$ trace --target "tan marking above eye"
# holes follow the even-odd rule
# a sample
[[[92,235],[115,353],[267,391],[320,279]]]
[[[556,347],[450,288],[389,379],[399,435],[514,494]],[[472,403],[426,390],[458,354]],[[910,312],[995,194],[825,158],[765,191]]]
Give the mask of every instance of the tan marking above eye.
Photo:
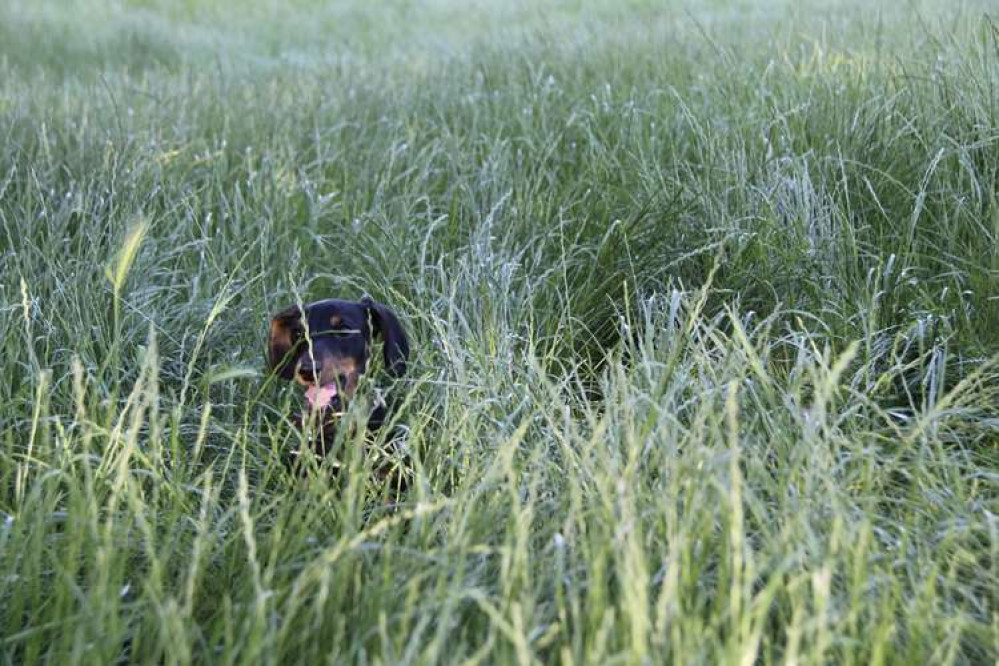
[[[330,324],[335,327],[340,325],[342,322],[342,318],[338,315],[332,315],[330,318]]]

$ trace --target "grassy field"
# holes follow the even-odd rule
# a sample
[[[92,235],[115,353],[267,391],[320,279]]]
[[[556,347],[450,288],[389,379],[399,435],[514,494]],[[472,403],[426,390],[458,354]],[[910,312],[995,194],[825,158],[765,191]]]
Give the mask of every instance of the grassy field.
[[[999,28],[996,6],[984,0],[794,0],[473,2],[403,0],[357,3],[130,0],[5,1],[0,14],[0,663],[201,663],[984,664],[999,656]],[[268,314],[297,300],[367,294],[393,306],[409,328],[415,353],[408,377],[392,386],[370,377],[395,394],[412,484],[402,496],[377,482],[358,438],[344,434],[337,452],[347,471],[293,477],[282,460],[301,438],[282,418],[300,407],[301,390],[268,379],[263,367]]]

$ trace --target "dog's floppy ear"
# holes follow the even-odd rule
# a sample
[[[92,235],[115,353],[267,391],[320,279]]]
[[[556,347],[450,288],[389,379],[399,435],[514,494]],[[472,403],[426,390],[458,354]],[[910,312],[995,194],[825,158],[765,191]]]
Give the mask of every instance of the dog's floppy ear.
[[[369,315],[373,330],[381,336],[383,343],[385,368],[392,375],[397,377],[404,374],[409,353],[409,343],[402,325],[392,310],[368,297],[363,297],[361,303]]]
[[[294,360],[290,353],[296,342],[292,336],[295,325],[300,321],[301,312],[298,306],[292,306],[278,313],[271,318],[268,349],[268,369],[287,381],[294,378]]]

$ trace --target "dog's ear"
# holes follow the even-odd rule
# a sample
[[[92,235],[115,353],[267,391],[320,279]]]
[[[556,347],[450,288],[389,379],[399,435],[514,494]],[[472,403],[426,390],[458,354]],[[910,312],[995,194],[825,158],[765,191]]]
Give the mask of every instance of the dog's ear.
[[[268,369],[285,380],[291,380],[294,376],[294,359],[290,353],[298,340],[293,339],[293,332],[296,330],[301,317],[301,311],[297,305],[283,310],[271,318],[268,349]]]
[[[407,360],[409,355],[409,343],[403,327],[393,311],[386,306],[376,302],[365,296],[360,302],[369,315],[373,331],[381,336],[383,343],[385,368],[392,375],[398,377],[405,373]]]

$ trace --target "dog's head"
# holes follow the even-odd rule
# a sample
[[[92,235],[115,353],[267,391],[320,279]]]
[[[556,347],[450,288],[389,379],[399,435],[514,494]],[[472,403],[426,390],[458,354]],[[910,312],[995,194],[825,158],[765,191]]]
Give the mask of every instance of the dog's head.
[[[335,299],[327,299],[301,306],[295,305],[276,314],[271,320],[269,346],[269,366],[272,372],[287,380],[295,380],[306,388],[306,397],[311,406],[342,411],[356,390],[360,376],[366,371],[374,334],[382,338],[385,369],[393,376],[401,376],[405,371],[409,350],[407,337],[396,315],[386,306],[365,298],[358,302]]]

